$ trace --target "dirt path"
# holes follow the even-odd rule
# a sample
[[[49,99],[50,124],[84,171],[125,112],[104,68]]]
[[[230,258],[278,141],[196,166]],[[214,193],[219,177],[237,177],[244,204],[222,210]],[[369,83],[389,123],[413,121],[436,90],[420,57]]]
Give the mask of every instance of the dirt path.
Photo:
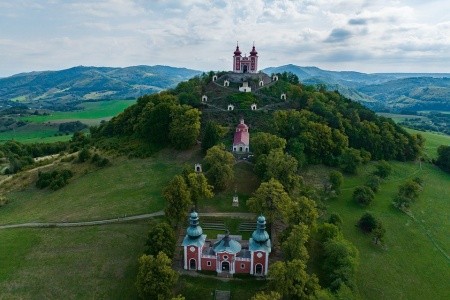
[[[74,227],[89,226],[102,225],[114,223],[118,223],[141,220],[150,219],[156,217],[163,216],[165,211],[160,211],[148,214],[144,214],[125,217],[120,217],[112,219],[107,219],[90,221],[70,222],[34,222],[15,224],[0,225],[0,229],[21,228],[42,228],[65,227]],[[255,219],[256,215],[252,213],[201,213],[200,216],[211,217],[232,217],[246,219]]]

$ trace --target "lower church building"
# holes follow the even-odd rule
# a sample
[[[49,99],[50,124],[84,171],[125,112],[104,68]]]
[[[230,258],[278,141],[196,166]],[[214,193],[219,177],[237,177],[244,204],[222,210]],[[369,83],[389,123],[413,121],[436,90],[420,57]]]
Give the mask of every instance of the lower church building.
[[[268,234],[266,230],[266,221],[264,216],[259,216],[257,220],[257,227],[249,241],[242,240],[240,235],[219,234],[216,240],[208,240],[199,223],[198,213],[194,211],[190,214],[189,223],[186,234],[182,243],[184,250],[184,269],[189,270],[207,270],[230,274],[239,273],[251,274],[257,276],[262,276],[267,275],[269,265],[268,260],[271,249],[271,242]]]

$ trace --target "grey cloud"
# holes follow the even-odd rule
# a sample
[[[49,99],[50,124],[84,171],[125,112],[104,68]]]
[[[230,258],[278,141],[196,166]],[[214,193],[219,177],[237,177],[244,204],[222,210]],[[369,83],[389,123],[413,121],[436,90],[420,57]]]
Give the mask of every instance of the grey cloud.
[[[332,31],[325,41],[326,42],[331,43],[335,43],[344,41],[348,39],[352,36],[352,33],[348,30],[340,28],[336,28],[332,30]]]
[[[348,22],[349,25],[366,25],[368,22],[368,20],[364,18],[353,18],[355,19],[350,19]]]

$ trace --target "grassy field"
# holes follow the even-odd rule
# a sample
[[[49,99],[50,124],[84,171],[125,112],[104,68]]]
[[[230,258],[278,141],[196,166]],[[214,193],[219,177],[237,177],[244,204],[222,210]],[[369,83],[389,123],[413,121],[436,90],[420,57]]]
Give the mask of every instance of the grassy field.
[[[87,102],[79,105],[80,110],[76,111],[60,112],[53,112],[49,115],[45,115],[31,116],[23,117],[23,121],[24,120],[37,123],[43,123],[53,121],[60,121],[79,120],[84,123],[90,123],[90,120],[94,120],[94,122],[98,124],[102,119],[107,119],[118,114],[128,107],[135,103],[135,100],[108,100],[110,101],[105,101]]]
[[[393,162],[392,166],[394,171],[387,182],[383,183],[372,204],[368,208],[363,208],[351,201],[351,195],[355,187],[364,183],[365,175],[370,169],[363,170],[359,176],[347,177],[344,184],[344,190],[338,200],[328,203],[330,213],[335,212],[340,214],[344,221],[343,230],[346,238],[356,245],[360,253],[360,264],[357,276],[358,286],[363,299],[447,299],[450,294],[450,286],[448,282],[450,275],[450,234],[450,223],[448,201],[450,194],[449,184],[450,176],[430,164],[404,163]],[[392,206],[392,199],[398,189],[398,185],[408,178],[421,177],[424,181],[424,190],[417,202],[413,204],[411,212],[415,219],[399,211]],[[370,237],[363,234],[354,226],[361,216],[366,210],[382,221],[386,229],[386,249],[373,245]]]
[[[449,146],[450,144],[450,136],[448,135],[432,132],[425,132],[407,128],[406,130],[410,133],[416,133],[420,134],[424,137],[426,141],[425,146],[425,152],[429,158],[436,158],[437,156],[437,148],[441,145],[445,145]]]
[[[11,223],[18,223],[32,221],[70,221],[93,220],[119,217],[158,211],[164,208],[164,201],[162,197],[162,190],[176,173],[180,173],[182,164],[191,160],[198,153],[194,152],[185,153],[177,157],[169,150],[149,159],[120,159],[115,161],[113,165],[84,175],[71,181],[67,186],[57,191],[41,190],[31,185],[22,190],[7,194],[10,203],[0,209],[0,223],[4,224]]]
[[[214,299],[214,290],[223,290],[231,292],[231,299],[249,299],[258,291],[263,289],[266,281],[254,279],[254,278],[245,280],[237,279],[230,281],[223,281],[212,278],[208,278],[185,276],[181,276],[179,280],[178,292],[184,295],[187,300],[195,300],[199,299],[212,300]]]
[[[16,140],[24,143],[41,142],[66,141],[70,139],[72,135],[55,136],[58,131],[58,124],[62,122],[79,121],[88,125],[97,125],[103,120],[107,120],[123,111],[126,108],[135,103],[135,100],[111,100],[107,101],[87,102],[79,105],[80,110],[76,111],[60,112],[54,112],[49,115],[33,115],[20,118],[31,123],[14,130],[0,133],[0,142],[10,140]]]
[[[25,143],[46,142],[63,141],[67,141],[73,136],[71,135],[54,136],[58,131],[58,126],[52,124],[32,123],[18,128],[12,131],[2,132],[0,134],[0,143],[10,140],[13,140]]]
[[[137,299],[136,291],[134,284],[137,272],[137,260],[144,250],[144,243],[149,227],[148,222],[131,223],[79,228],[27,229],[0,230],[0,299]]]

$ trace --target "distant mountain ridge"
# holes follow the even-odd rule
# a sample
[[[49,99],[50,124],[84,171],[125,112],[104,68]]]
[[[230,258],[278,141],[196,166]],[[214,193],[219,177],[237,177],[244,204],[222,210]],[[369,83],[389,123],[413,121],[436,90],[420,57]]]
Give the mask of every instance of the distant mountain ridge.
[[[60,105],[75,102],[104,99],[121,99],[136,98],[144,94],[154,93],[172,87],[181,82],[201,73],[201,71],[157,65],[153,66],[140,65],[122,68],[80,66],[58,71],[39,71],[18,74],[5,78],[0,78],[0,105],[19,103],[25,103],[31,106],[52,106],[56,103]]]
[[[274,73],[291,72],[297,75],[302,83],[307,84],[325,84],[328,89],[337,90],[342,94],[352,99],[363,103],[370,108],[380,111],[391,111],[395,112],[406,111],[431,110],[443,110],[450,111],[450,73],[374,73],[370,74],[351,71],[329,71],[314,67],[302,67],[290,64],[282,66],[263,69],[263,71],[269,74]]]
[[[158,92],[175,86],[180,82],[202,73],[197,70],[158,65],[152,66],[141,65],[121,68],[80,66],[58,71],[38,71],[17,74],[6,78],[0,78],[0,108],[21,103],[34,108],[41,107],[55,109],[68,109],[83,101],[94,101],[104,99],[133,99],[145,94]],[[374,73],[370,74],[353,71],[329,71],[314,67],[303,67],[291,64],[282,66],[267,68],[262,71],[268,74],[274,73],[291,72],[297,75],[303,84],[324,84],[329,90],[337,90],[342,94],[349,98],[362,103],[377,111],[389,111],[396,112],[426,110],[441,110],[450,111],[450,73]]]

